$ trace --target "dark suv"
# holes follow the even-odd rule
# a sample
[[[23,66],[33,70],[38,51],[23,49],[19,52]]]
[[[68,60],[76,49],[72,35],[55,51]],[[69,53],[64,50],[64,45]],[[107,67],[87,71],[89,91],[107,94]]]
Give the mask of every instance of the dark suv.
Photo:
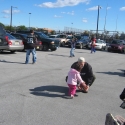
[[[43,51],[48,51],[49,48],[51,51],[55,51],[59,45],[59,40],[57,40],[51,39],[42,32],[40,32],[34,31],[34,33],[38,40],[42,42],[43,47],[42,48]],[[31,32],[29,31],[17,31],[17,33],[28,34]]]

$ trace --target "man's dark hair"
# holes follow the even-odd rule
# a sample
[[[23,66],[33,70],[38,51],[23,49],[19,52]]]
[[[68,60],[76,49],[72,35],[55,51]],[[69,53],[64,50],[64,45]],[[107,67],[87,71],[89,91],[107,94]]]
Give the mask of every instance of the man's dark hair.
[[[81,72],[82,66],[78,63],[75,64],[77,65],[74,65],[73,69],[77,70],[77,71]]]
[[[35,30],[30,30],[30,33],[33,33],[34,31]]]

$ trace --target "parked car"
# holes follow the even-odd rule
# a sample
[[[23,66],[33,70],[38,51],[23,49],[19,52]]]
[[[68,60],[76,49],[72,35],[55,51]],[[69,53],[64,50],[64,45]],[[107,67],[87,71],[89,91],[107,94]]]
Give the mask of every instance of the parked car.
[[[0,50],[1,52],[5,50],[10,51],[12,53],[16,52],[14,51],[23,50],[24,49],[24,45],[22,40],[17,39],[13,36],[8,33],[7,33],[3,30],[1,28],[3,27],[0,27],[0,34],[1,34],[0,37]]]
[[[105,50],[106,48],[106,42],[103,40],[97,39],[95,43],[96,45],[95,44],[95,49],[101,50]],[[91,41],[88,46],[89,50],[91,47]]]
[[[120,40],[116,39],[117,40],[113,40],[109,45],[108,49],[107,50],[108,52],[112,51],[117,52],[124,53],[125,43],[125,41],[124,40]]]
[[[64,47],[66,45],[67,41],[67,35],[65,34],[58,34],[56,35],[50,35],[49,38],[54,38],[55,40],[59,40],[60,42],[60,46]]]
[[[59,45],[59,40],[52,39],[47,36],[42,32],[40,32],[34,31],[34,33],[36,36],[38,40],[42,42],[42,47],[43,45],[42,50],[44,51],[48,51],[50,48],[51,51],[55,51]],[[28,34],[31,32],[29,31],[17,31],[17,33]]]
[[[24,45],[24,51],[26,48],[27,38],[27,34],[15,33],[11,33],[11,35],[18,39],[21,39],[23,41]],[[41,41],[37,41],[34,45],[36,50],[42,50],[42,42]]]

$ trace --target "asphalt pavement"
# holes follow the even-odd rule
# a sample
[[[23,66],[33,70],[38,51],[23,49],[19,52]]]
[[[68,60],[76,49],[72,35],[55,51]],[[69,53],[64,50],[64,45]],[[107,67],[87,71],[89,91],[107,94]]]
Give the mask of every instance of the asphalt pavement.
[[[125,54],[115,53],[111,53],[104,51],[98,51],[91,55],[90,50],[84,49],[75,49],[75,57],[71,58],[69,56],[70,48],[61,47],[57,50],[52,52],[51,51],[45,52],[41,51],[37,51],[37,64],[32,64],[32,55],[30,55],[30,64],[24,64],[25,60],[25,52],[16,52],[15,54],[11,54],[8,52],[0,53],[0,116],[0,125],[105,125],[105,118],[107,113],[111,113],[115,116],[116,115],[120,115],[125,118],[125,109],[122,109],[120,106],[122,102],[119,97],[119,96],[125,87],[125,77],[123,73],[125,69]],[[85,58],[88,63],[90,63],[96,76],[96,80],[90,88],[88,93],[84,93],[77,91],[78,97],[75,97],[72,99],[67,98],[68,87],[65,81],[65,78],[69,70],[71,65],[81,56]]]

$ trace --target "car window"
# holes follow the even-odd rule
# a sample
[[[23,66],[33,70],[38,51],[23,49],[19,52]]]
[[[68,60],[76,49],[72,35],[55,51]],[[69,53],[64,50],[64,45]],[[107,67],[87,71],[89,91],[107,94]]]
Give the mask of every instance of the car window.
[[[71,36],[67,36],[67,39],[72,39],[74,37]]]
[[[57,36],[49,36],[49,38],[55,38]]]
[[[96,43],[102,43],[102,41],[100,40],[96,40]]]
[[[22,34],[22,36],[26,39],[27,39],[27,35],[26,34]]]
[[[39,35],[39,37],[43,38],[47,38],[49,37],[44,34],[45,33],[40,32],[36,32],[38,33],[34,32],[35,35]]]
[[[5,34],[8,36],[8,39],[16,39],[16,38],[8,33]]]
[[[20,36],[16,34],[13,34],[11,35],[18,39],[22,39],[21,38]]]
[[[66,38],[66,36],[64,35],[60,35],[60,38]]]
[[[120,44],[120,42],[116,40],[114,40],[113,39],[112,44]]]

